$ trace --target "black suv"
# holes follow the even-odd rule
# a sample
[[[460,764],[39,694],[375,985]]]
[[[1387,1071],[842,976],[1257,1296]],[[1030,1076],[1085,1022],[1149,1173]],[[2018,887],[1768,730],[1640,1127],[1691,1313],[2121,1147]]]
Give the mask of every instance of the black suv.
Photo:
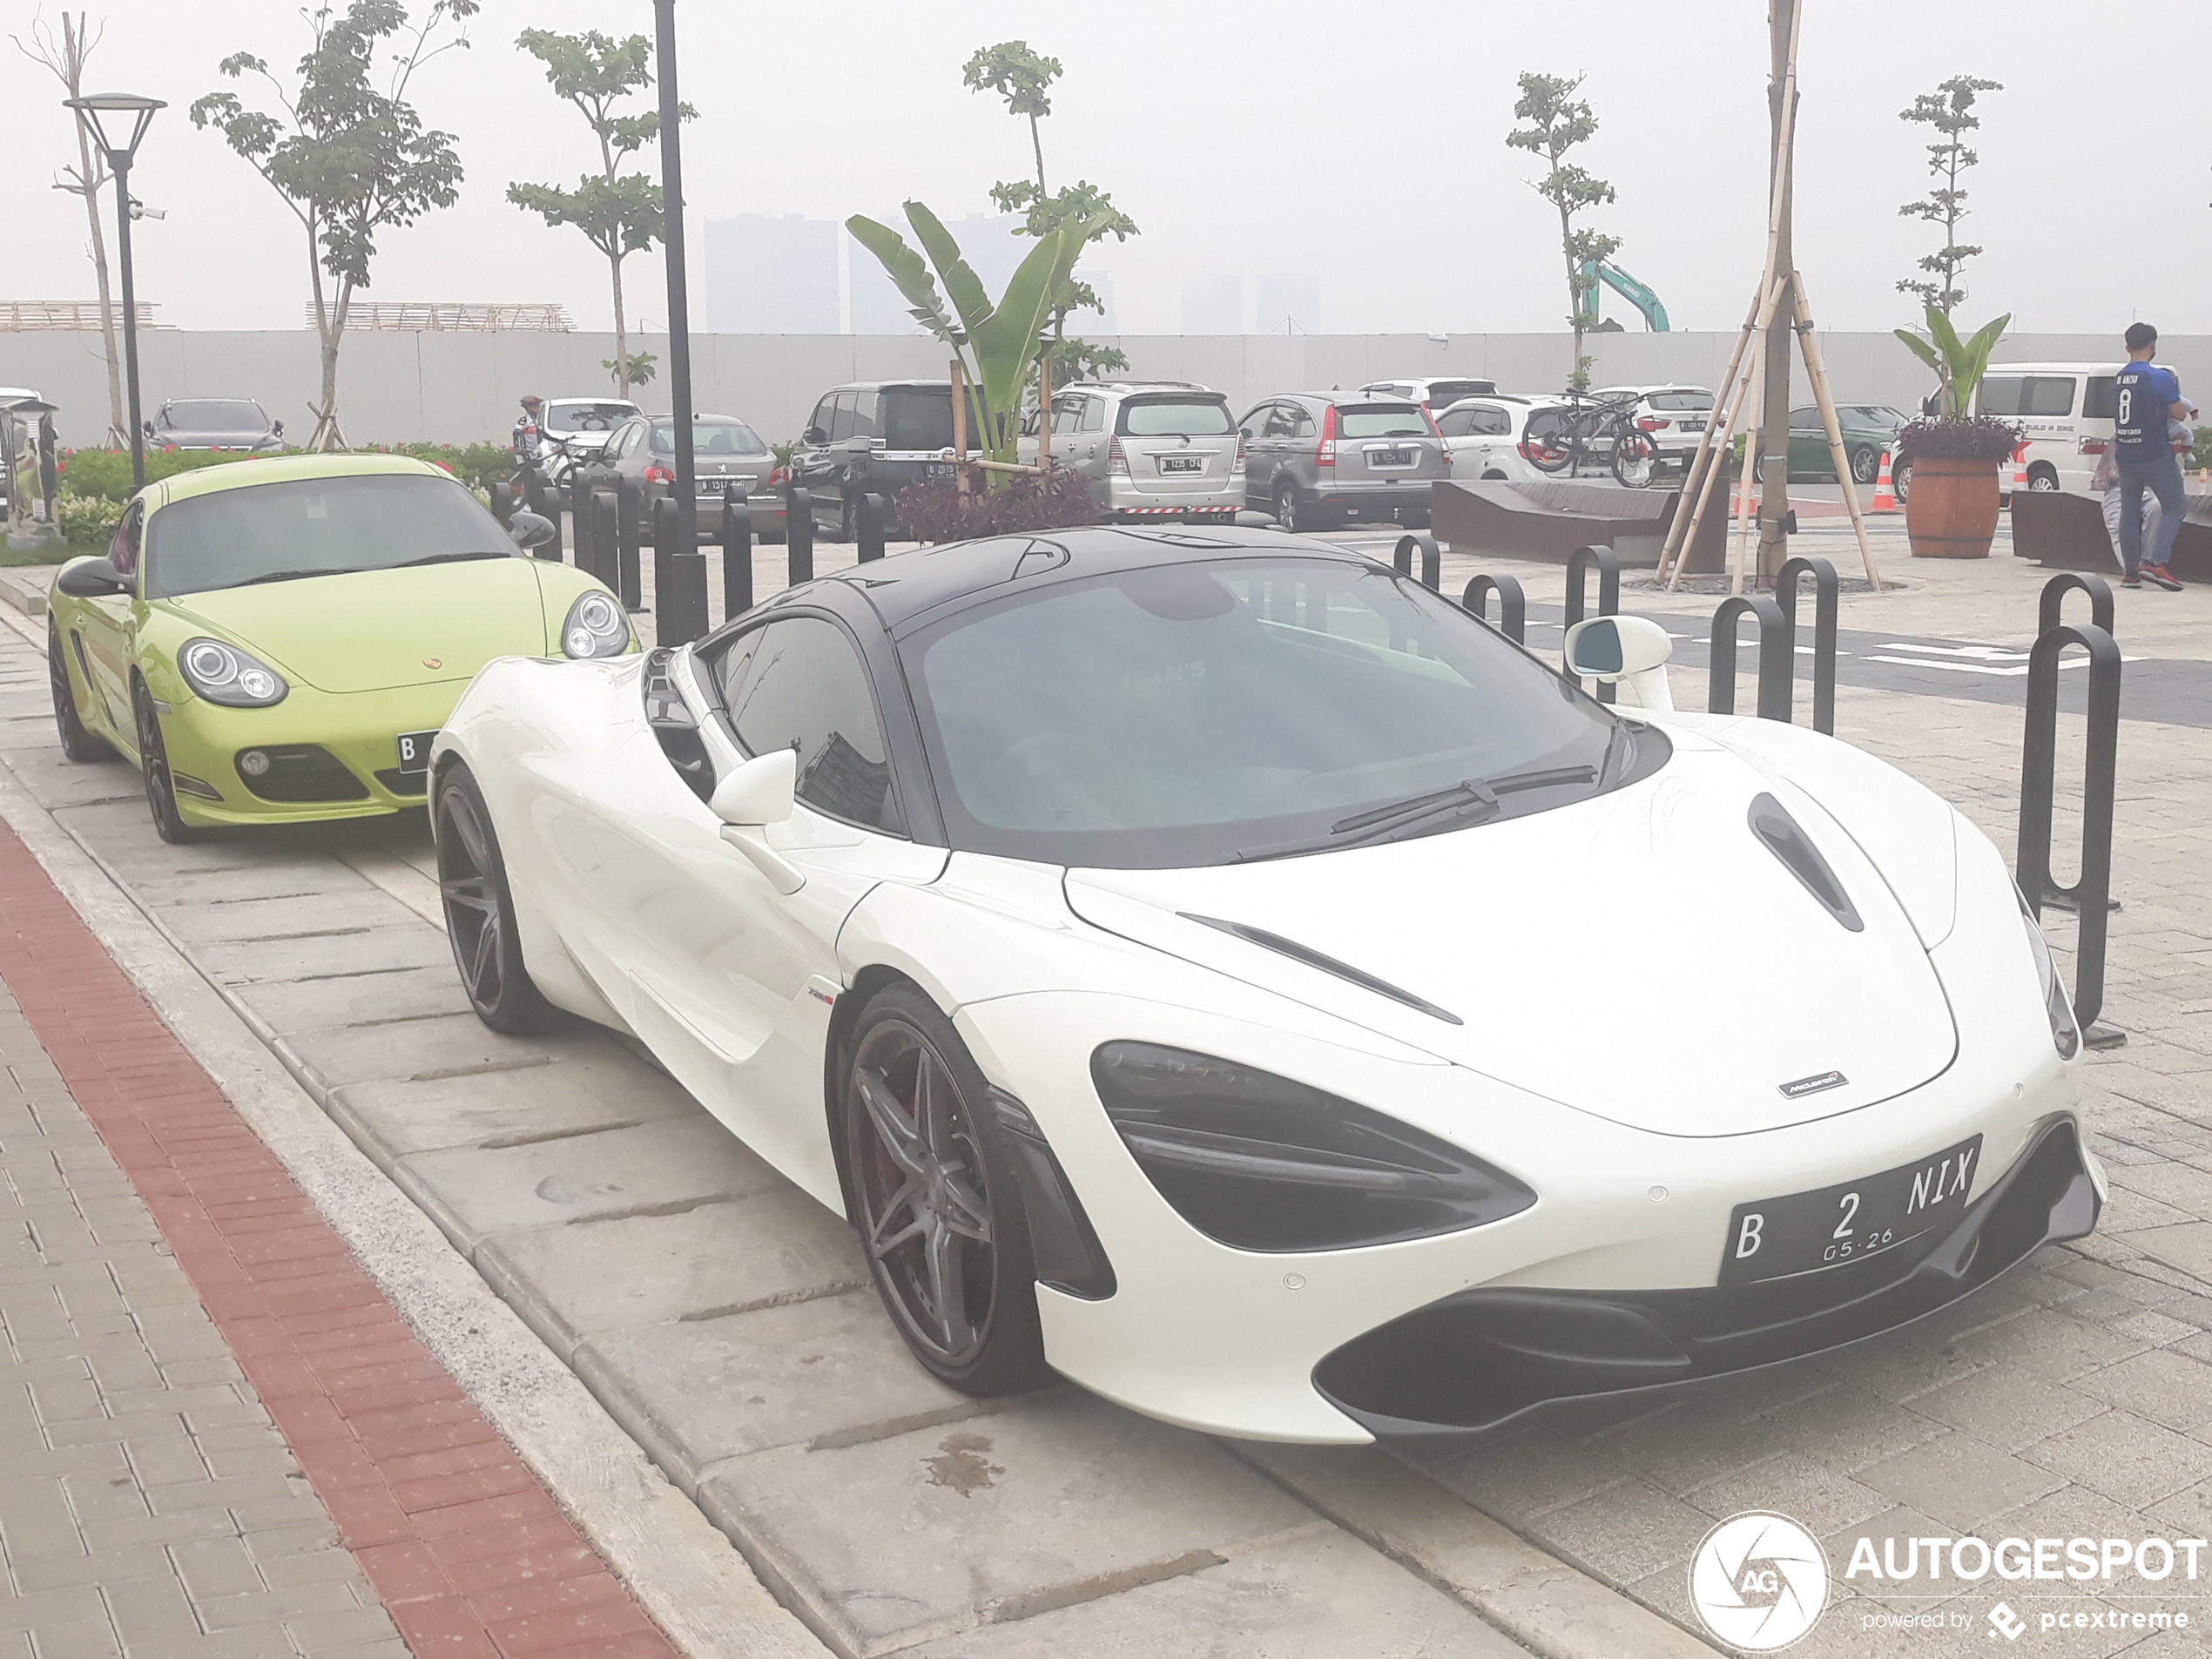
[[[850,383],[822,395],[789,462],[792,482],[810,490],[816,533],[832,540],[852,540],[860,496],[868,492],[880,495],[895,515],[899,494],[908,485],[952,471],[948,454],[954,442],[951,383],[944,380]],[[971,450],[980,448],[972,408],[968,438]],[[886,527],[905,540],[903,528]]]

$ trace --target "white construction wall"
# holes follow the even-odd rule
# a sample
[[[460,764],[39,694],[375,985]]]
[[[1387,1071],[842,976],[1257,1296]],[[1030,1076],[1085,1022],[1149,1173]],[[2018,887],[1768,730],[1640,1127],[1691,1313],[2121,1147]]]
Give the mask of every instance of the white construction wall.
[[[354,443],[504,440],[525,391],[550,397],[604,395],[610,382],[599,364],[615,354],[611,334],[363,332],[347,336],[341,363],[340,413],[346,436]],[[1458,374],[1494,378],[1503,390],[1553,390],[1565,382],[1572,346],[1562,333],[1534,334],[1259,335],[1124,336],[1113,341],[1130,359],[1130,376],[1197,381],[1224,391],[1238,411],[1270,392],[1345,387],[1392,376]],[[820,393],[847,380],[944,376],[947,352],[923,336],[694,334],[694,392],[698,409],[742,416],[775,442],[795,436]],[[317,342],[312,331],[220,333],[151,329],[139,335],[144,408],[150,415],[165,397],[253,396],[302,441],[314,424],[307,407],[320,388]],[[97,332],[0,333],[0,385],[32,388],[63,408],[57,422],[66,444],[98,443],[105,425],[105,374]],[[1736,341],[1730,333],[1607,334],[1588,336],[1595,385],[1676,381],[1715,386]],[[1929,374],[1891,334],[1838,332],[1820,336],[1838,400],[1887,403],[1911,412],[1932,384]],[[2012,336],[1995,353],[2000,361],[2119,360],[2118,335]],[[2174,336],[2161,342],[2161,359],[2212,404],[2212,336]],[[667,408],[664,378],[642,389],[637,400],[657,411]],[[657,352],[666,364],[665,338],[631,336],[631,347]],[[1794,401],[1810,401],[1800,367]]]

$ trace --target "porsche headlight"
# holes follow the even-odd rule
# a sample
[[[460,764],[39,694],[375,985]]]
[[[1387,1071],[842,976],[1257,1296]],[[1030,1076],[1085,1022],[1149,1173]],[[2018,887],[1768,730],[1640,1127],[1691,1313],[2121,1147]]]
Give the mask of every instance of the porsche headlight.
[[[570,608],[562,628],[562,645],[564,654],[571,659],[604,658],[623,654],[630,644],[630,625],[621,604],[604,590],[593,590],[580,595]]]
[[[280,702],[288,695],[289,685],[279,673],[239,648],[210,638],[199,637],[185,643],[176,659],[183,678],[196,694],[211,703],[234,707],[267,707]]]
[[[2023,896],[2019,896],[2022,917],[2035,961],[2054,1045],[2061,1056],[2071,1060],[2080,1049],[2080,1034],[2046,938]]]
[[[1331,1250],[1387,1243],[1478,1227],[1527,1209],[1537,1197],[1526,1185],[1458,1147],[1376,1111],[1281,1076],[1206,1055],[1137,1042],[1114,1042],[1096,1050],[1090,1069],[1107,1114],[1146,1176],[1183,1217],[1207,1236],[1237,1248],[1264,1251]]]

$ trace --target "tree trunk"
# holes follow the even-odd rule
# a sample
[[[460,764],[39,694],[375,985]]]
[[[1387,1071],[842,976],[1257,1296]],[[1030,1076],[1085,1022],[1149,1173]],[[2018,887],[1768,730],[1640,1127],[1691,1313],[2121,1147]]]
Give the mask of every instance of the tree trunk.
[[[626,341],[626,327],[621,269],[622,259],[619,253],[610,255],[611,277],[613,314],[617,345],[616,356],[616,374],[618,397],[626,401],[630,395],[630,370]]]
[[[309,406],[318,418],[307,447],[312,450],[327,452],[343,448],[344,441],[336,418],[335,403],[339,354],[351,292],[350,285],[341,279],[335,306],[326,297],[314,224],[310,220],[307,225],[311,258],[311,283],[320,345],[320,403]]]
[[[1587,378],[1582,362],[1584,332],[1578,273],[1572,251],[1571,215],[1563,206],[1560,211],[1562,237],[1562,251],[1570,303],[1569,317],[1573,345],[1569,375],[1566,383],[1576,391],[1586,389]]]
[[[1033,114],[1029,117],[1037,173],[1038,191],[1038,206],[1042,206],[1046,195],[1046,184],[1044,163],[1042,151],[1040,126],[1037,117]]]

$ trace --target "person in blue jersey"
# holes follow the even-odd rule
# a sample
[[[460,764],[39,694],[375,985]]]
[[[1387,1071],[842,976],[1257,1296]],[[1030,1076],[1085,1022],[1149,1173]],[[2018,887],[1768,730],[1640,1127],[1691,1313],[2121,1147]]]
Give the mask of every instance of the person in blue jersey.
[[[2120,492],[2119,531],[2124,570],[2122,587],[2141,588],[2146,579],[2161,589],[2178,591],[2182,585],[2168,570],[2168,559],[2187,509],[2182,472],[2168,436],[2168,421],[2183,419],[2187,412],[2175,375],[2155,364],[2157,334],[2154,327],[2139,321],[2129,326],[2124,336],[2129,360],[2116,374],[2114,452],[2116,458]],[[2141,519],[2144,491],[2155,496],[2161,509],[2147,547]]]

